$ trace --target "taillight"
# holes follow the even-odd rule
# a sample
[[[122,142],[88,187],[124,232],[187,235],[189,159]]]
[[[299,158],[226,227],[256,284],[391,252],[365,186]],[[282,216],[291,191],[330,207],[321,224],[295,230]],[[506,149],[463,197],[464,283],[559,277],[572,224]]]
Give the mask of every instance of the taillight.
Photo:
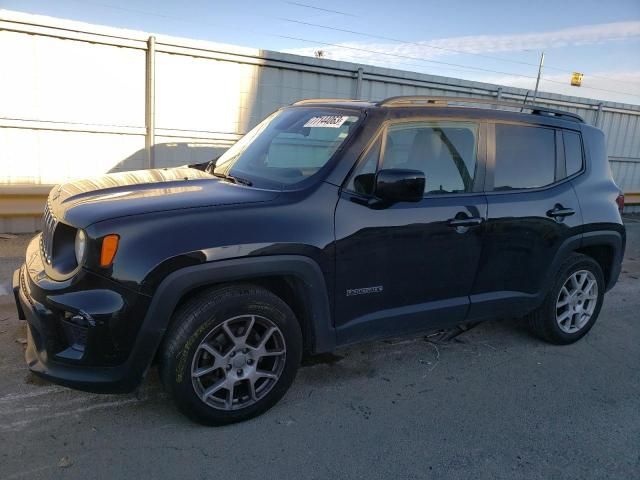
[[[623,193],[620,193],[616,199],[616,203],[618,207],[618,209],[621,215],[623,213],[625,201],[625,198]]]

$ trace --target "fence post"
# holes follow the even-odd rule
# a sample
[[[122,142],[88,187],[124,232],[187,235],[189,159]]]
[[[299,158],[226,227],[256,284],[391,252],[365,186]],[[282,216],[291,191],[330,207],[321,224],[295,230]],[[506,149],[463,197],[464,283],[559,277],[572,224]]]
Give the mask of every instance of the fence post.
[[[502,98],[503,87],[499,87],[497,90],[496,99],[497,102],[500,102]],[[498,109],[498,105],[496,104],[494,108],[497,109]]]
[[[361,99],[362,92],[363,76],[363,69],[361,66],[357,71],[356,84],[356,88],[355,99]]]
[[[595,117],[594,124],[595,127],[599,127],[599,121],[603,106],[603,104],[601,101],[598,105],[598,106]]]
[[[155,138],[155,36],[150,36],[147,41],[146,60],[146,70],[145,109],[145,124],[146,130],[145,143],[145,147],[147,162],[147,168],[155,168],[154,150]]]

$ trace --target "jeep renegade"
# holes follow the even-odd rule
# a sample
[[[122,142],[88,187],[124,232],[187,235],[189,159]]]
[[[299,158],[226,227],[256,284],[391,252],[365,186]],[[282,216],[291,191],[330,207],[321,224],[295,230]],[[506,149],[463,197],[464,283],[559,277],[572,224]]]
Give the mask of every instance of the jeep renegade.
[[[163,384],[182,411],[200,423],[220,425],[247,419],[266,411],[282,397],[292,383],[304,352],[311,354],[362,341],[409,334],[498,317],[526,317],[534,334],[551,343],[570,344],[590,331],[600,312],[604,295],[618,280],[626,236],[619,209],[619,191],[611,177],[603,133],[572,113],[528,105],[458,98],[394,97],[377,103],[351,100],[305,100],[271,114],[216,160],[207,164],[113,174],[54,187],[46,202],[43,229],[28,245],[25,264],[14,273],[13,285],[19,317],[28,323],[27,365],[35,373],[60,384],[92,392],[128,392],[138,387],[150,366],[157,362]]]

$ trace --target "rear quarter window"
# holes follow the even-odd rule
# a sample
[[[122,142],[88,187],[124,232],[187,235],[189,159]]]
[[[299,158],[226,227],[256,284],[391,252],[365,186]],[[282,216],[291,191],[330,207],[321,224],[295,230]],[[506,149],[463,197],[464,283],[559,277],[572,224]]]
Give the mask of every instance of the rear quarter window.
[[[564,150],[566,162],[566,172],[568,177],[580,171],[583,165],[583,151],[581,137],[579,133],[571,131],[563,131]]]

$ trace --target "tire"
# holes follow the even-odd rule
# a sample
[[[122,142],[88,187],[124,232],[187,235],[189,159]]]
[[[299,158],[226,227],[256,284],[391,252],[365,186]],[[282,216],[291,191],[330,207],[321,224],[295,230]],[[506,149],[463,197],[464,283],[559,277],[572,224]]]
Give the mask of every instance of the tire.
[[[574,253],[569,256],[561,266],[553,284],[540,307],[526,317],[531,331],[540,338],[550,343],[562,345],[574,343],[588,333],[596,321],[602,306],[605,288],[602,270],[599,264],[593,259],[585,255]],[[575,287],[583,280],[583,287],[588,293]],[[596,290],[586,288],[593,283]]]
[[[252,285],[234,285],[211,288],[197,295],[179,307],[172,319],[172,325],[166,335],[162,348],[159,367],[161,380],[181,412],[199,423],[207,425],[223,425],[246,420],[264,413],[282,398],[294,380],[302,356],[302,336],[300,326],[293,312],[283,300],[264,288]]]

